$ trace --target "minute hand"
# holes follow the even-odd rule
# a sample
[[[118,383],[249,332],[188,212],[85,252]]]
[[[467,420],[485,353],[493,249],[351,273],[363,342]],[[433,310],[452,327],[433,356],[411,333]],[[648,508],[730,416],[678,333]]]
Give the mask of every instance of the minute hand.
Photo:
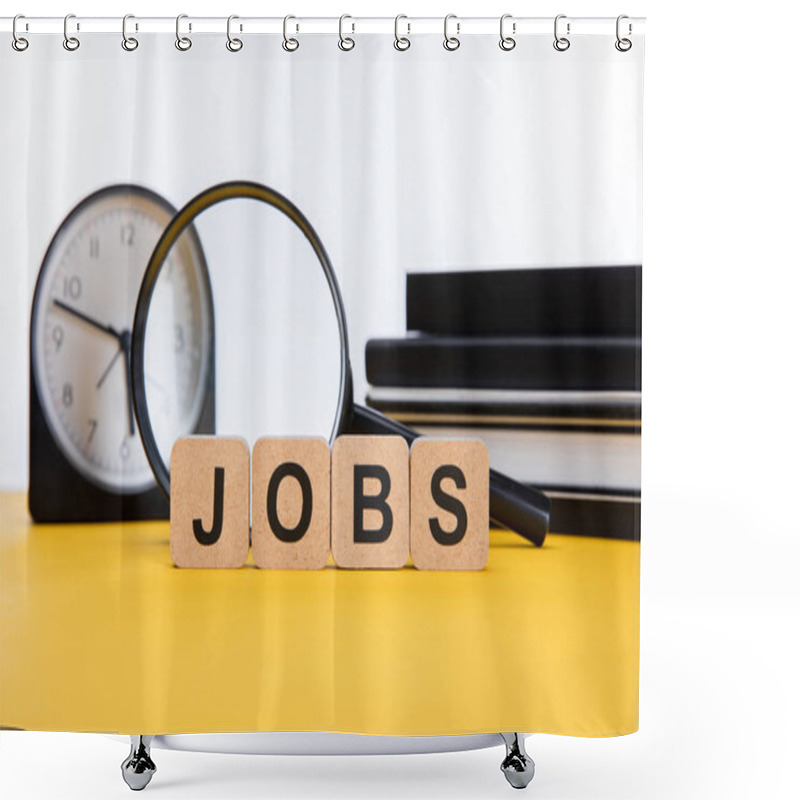
[[[82,312],[68,305],[57,299],[54,299],[53,302],[55,306],[78,318],[99,330],[121,341],[121,333],[110,325],[104,324],[88,316]]]

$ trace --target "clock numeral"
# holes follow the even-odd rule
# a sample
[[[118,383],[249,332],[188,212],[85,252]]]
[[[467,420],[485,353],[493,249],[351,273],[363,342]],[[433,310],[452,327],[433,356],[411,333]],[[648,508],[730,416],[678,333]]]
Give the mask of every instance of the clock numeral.
[[[64,383],[62,391],[62,402],[64,406],[69,407],[73,404],[74,397],[73,392],[73,388],[71,383]]]
[[[98,423],[97,419],[88,419],[88,423],[90,427],[90,430],[88,438],[88,442],[91,442],[96,431]]]
[[[127,461],[130,456],[130,448],[127,440],[123,440],[122,444],[121,444],[119,452],[121,457],[123,461]]]
[[[63,282],[63,296],[66,298],[75,300],[81,296],[82,290],[82,285],[80,277],[76,275],[71,276],[65,276]]]
[[[91,236],[89,242],[89,257],[95,259],[99,258],[99,237],[95,236]]]
[[[185,349],[185,342],[184,331],[183,326],[179,325],[175,325],[175,353],[182,353]]]
[[[120,233],[121,243],[129,246],[133,246],[134,240],[135,227],[132,223],[128,223],[121,226]]]
[[[52,331],[52,337],[56,348],[56,352],[60,351],[63,341],[64,336],[63,329],[59,326],[55,326]]]

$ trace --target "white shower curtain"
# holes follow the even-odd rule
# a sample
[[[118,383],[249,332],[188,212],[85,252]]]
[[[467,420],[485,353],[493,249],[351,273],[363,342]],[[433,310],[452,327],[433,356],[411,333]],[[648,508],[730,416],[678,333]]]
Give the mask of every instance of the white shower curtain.
[[[142,23],[134,50],[121,47],[121,35],[83,25],[77,50],[66,50],[62,33],[27,32],[28,49],[0,46],[0,223],[1,339],[0,485],[4,493],[5,559],[21,569],[4,589],[3,725],[49,729],[190,732],[221,730],[318,730],[425,735],[514,729],[600,736],[632,732],[638,725],[638,520],[640,407],[640,326],[642,93],[644,38],[635,28],[630,49],[620,48],[613,20],[572,25],[566,49],[555,48],[551,21],[518,21],[513,49],[503,50],[496,29],[463,23],[455,51],[444,49],[441,22],[414,22],[407,51],[395,49],[392,19],[378,33],[355,32],[351,51],[339,49],[336,19],[317,26],[326,33],[289,30],[300,46],[287,52],[279,22],[233,25],[242,48],[228,49],[224,19],[193,31],[189,50],[176,49],[174,21]],[[523,274],[629,269],[626,346],[632,365],[619,384],[601,378],[577,399],[574,385],[436,385],[437,413],[425,422],[432,431],[483,429],[491,403],[536,403],[538,408],[592,407],[592,424],[530,421],[508,441],[508,420],[485,434],[490,445],[517,480],[546,488],[562,515],[540,551],[507,532],[493,533],[489,568],[440,592],[415,581],[423,573],[325,575],[301,592],[292,573],[258,585],[259,572],[220,576],[219,595],[200,592],[189,579],[177,595],[166,567],[168,530],[114,526],[97,547],[114,567],[103,589],[109,611],[97,630],[115,638],[114,615],[152,604],[155,624],[136,623],[128,641],[112,638],[124,667],[109,654],[102,663],[127,672],[129,698],[116,710],[110,686],[104,708],[65,707],[59,677],[44,676],[52,703],[26,703],[22,670],[36,659],[50,605],[36,582],[50,553],[68,557],[58,529],[33,525],[14,499],[40,465],[29,463],[31,311],[36,283],[52,239],[72,210],[98,190],[119,185],[145,187],[178,209],[207,187],[234,179],[263,183],[290,199],[307,217],[325,245],[341,287],[349,330],[355,401],[380,406],[388,392],[405,422],[424,387],[388,385],[368,373],[367,342],[419,339],[410,323],[409,275]],[[328,434],[339,374],[336,331],[328,293],[311,250],[279,214],[236,200],[196,220],[213,294],[216,432],[254,439],[268,432]],[[225,606],[259,628],[243,676],[256,683],[251,707],[237,707],[237,686],[209,696],[213,714],[191,707],[181,670],[197,644],[182,639],[180,622],[191,599],[207,614],[209,647],[233,625]],[[541,599],[542,618],[517,621],[512,608],[520,585]],[[538,559],[511,595],[501,567],[517,554]],[[397,686],[345,672],[360,661],[389,671]],[[444,688],[419,690],[412,670],[433,663]],[[75,676],[82,657],[56,636],[53,646]],[[156,690],[137,683],[134,667],[163,676]],[[629,415],[597,433],[609,405]],[[129,330],[138,284],[125,288],[129,317],[118,324]],[[160,562],[136,567],[144,540]],[[594,320],[598,311],[578,287],[578,304]],[[16,593],[27,593],[31,617],[20,616]],[[418,638],[414,630],[430,612],[433,628]],[[590,530],[593,518],[613,504],[615,513]],[[457,623],[438,616],[457,600]],[[232,665],[216,652],[207,669]],[[434,632],[455,631],[457,641],[440,642]],[[307,608],[309,602],[317,613],[300,636]],[[124,395],[124,372],[108,376]],[[91,688],[79,679],[72,687],[76,698]],[[525,455],[558,452],[534,465]],[[468,417],[477,405],[484,409],[482,423]],[[600,349],[619,333],[600,333]],[[564,470],[546,474],[562,458]],[[311,699],[292,704],[301,690]],[[59,385],[62,402],[73,396]]]

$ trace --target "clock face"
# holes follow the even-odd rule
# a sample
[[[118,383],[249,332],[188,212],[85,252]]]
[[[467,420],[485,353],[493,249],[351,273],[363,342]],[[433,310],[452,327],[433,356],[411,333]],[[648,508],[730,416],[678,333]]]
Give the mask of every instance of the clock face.
[[[111,187],[87,198],[68,216],[53,239],[42,266],[35,292],[31,333],[33,373],[39,398],[52,437],[73,466],[92,483],[112,492],[133,493],[153,487],[155,481],[140,440],[133,411],[130,365],[131,328],[141,280],[153,249],[175,212],[165,200],[146,190],[131,186]],[[145,379],[151,417],[157,440],[168,448],[172,441],[193,431],[200,415],[209,377],[211,349],[211,300],[203,253],[193,228],[173,247],[154,292],[145,344]]]

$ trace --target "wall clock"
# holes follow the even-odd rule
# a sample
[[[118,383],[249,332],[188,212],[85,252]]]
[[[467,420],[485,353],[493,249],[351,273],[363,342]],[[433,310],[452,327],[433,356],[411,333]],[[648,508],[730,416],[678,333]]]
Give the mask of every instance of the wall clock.
[[[168,518],[169,505],[156,483],[140,441],[133,410],[130,364],[131,327],[141,280],[154,247],[176,210],[155,192],[133,185],[117,185],[104,188],[81,201],[67,216],[52,239],[41,266],[34,295],[31,318],[29,510],[37,522],[91,521]],[[210,283],[203,251],[195,229],[189,228],[170,252],[166,268],[154,294],[152,322],[145,345],[146,385],[153,400],[155,432],[167,448],[178,436],[214,431],[214,322]]]

